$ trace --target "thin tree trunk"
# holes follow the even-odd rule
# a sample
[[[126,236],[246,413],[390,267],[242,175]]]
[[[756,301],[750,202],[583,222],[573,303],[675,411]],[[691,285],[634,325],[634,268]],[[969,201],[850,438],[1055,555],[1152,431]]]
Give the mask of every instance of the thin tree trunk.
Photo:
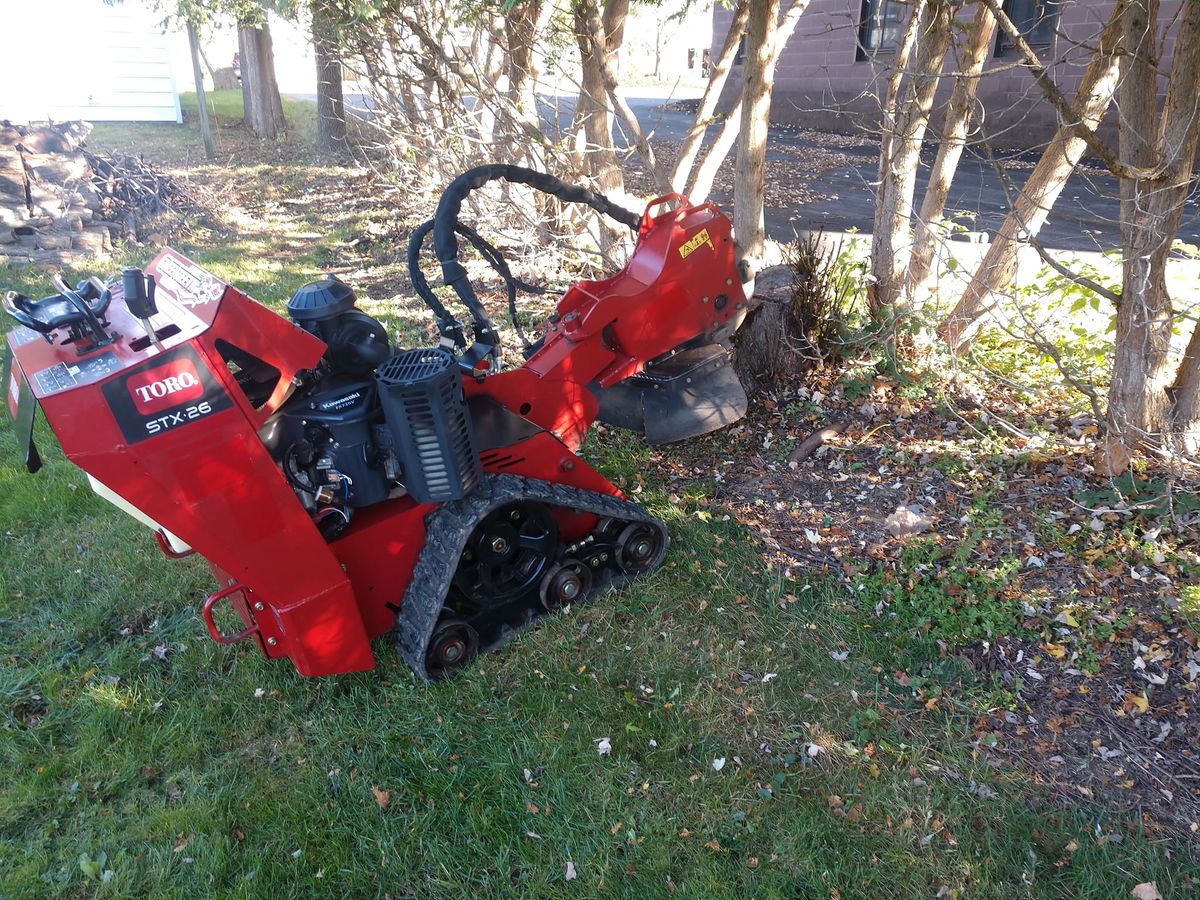
[[[757,0],[752,3],[747,25],[744,77],[735,176],[734,207],[734,233],[742,254],[756,267],[762,258],[765,242],[764,207],[765,185],[765,159],[773,81],[772,63],[774,34],[781,0]]]
[[[744,99],[741,95],[729,111],[713,144],[694,169],[683,191],[694,203],[702,203],[707,199],[718,171],[736,142],[738,137]]]
[[[607,54],[601,52],[602,29],[603,25],[594,0],[583,0],[582,5],[587,21],[589,37],[593,45],[593,60],[600,74],[608,100],[617,111],[626,128],[634,139],[637,149],[658,189],[665,194],[673,190],[670,178],[658,162],[652,146],[643,131],[635,114],[620,94],[617,74]]]
[[[343,93],[341,60],[338,50],[337,25],[329,18],[327,8],[318,0],[311,3],[312,35],[317,74],[317,123],[316,146],[323,150],[339,152],[346,149],[346,124]]]
[[[726,116],[717,137],[709,151],[701,156],[698,164],[694,165],[683,192],[695,203],[704,202],[710,193],[715,176],[738,138],[742,120],[745,95],[745,80],[735,103]],[[780,54],[794,32],[800,18],[809,5],[810,0],[793,0],[782,15],[774,32],[766,80],[769,84],[773,79],[774,69]],[[769,103],[766,114],[769,118]],[[744,74],[748,72],[749,68],[744,68]],[[733,46],[736,52],[737,40]]]
[[[982,317],[994,308],[998,294],[1008,287],[1016,273],[1021,239],[1036,236],[1087,148],[1087,142],[1078,134],[1078,122],[1092,129],[1099,125],[1111,104],[1117,86],[1119,71],[1117,48],[1121,40],[1123,0],[1119,1],[1100,37],[1099,46],[1086,68],[1071,107],[1073,120],[1060,123],[1058,131],[1014,201],[1013,208],[1002,224],[957,305],[938,326],[938,336],[952,348],[958,348],[973,336]]]
[[[688,182],[695,162],[736,54],[749,12],[750,0],[739,0],[734,10],[734,14],[721,49],[711,68],[709,78],[692,124],[681,145],[671,180],[676,189],[683,191]]]
[[[1200,454],[1200,325],[1196,325],[1179,366],[1171,392],[1174,398],[1173,424],[1183,451],[1193,455]]]
[[[966,145],[966,140],[973,114],[981,72],[990,52],[995,28],[995,19],[987,5],[979,4],[957,65],[958,73],[945,116],[940,142],[920,211],[906,283],[907,305],[914,306],[925,298],[937,246],[936,225],[943,216],[950,189]]]
[[[867,293],[872,314],[899,304],[904,292],[907,256],[911,254],[913,201],[920,162],[920,153],[942,67],[949,45],[954,10],[948,0],[930,0],[917,6],[908,30],[916,29],[912,68],[903,97],[894,108],[885,110],[885,121],[888,125],[881,147],[881,178],[877,197],[871,254],[873,278]]]
[[[780,0],[750,0],[743,82],[737,120],[731,111],[716,145],[699,168],[709,182],[729,150],[723,144],[736,121],[740,123],[734,185],[734,235],[740,260],[745,260],[754,276],[743,287],[749,297],[767,286],[757,278],[765,251],[765,160],[775,66],[809,0],[795,0],[779,15]],[[804,361],[793,348],[804,345],[795,340],[802,325],[789,302],[757,302],[739,332],[735,357],[735,369],[750,382],[770,381],[789,361],[798,367]],[[774,348],[773,352],[761,352],[764,347]],[[762,277],[769,280],[769,270]]]
[[[257,52],[256,46],[252,46],[253,34],[253,27],[238,22],[239,66],[243,104],[243,121],[246,128],[253,130],[251,125],[253,100],[254,95],[252,83],[254,74],[247,61],[253,54],[256,58]]]
[[[1121,161],[1132,170],[1154,171],[1155,177],[1138,178],[1123,195],[1124,237],[1123,283],[1115,336],[1116,348],[1104,439],[1096,454],[1097,473],[1112,476],[1126,468],[1134,451],[1151,448],[1179,449],[1170,432],[1194,430],[1195,395],[1187,396],[1195,363],[1186,356],[1175,378],[1174,409],[1171,396],[1172,376],[1169,365],[1174,315],[1166,277],[1167,265],[1187,197],[1200,136],[1200,2],[1192,0],[1185,4],[1170,73],[1166,100],[1161,119],[1157,114],[1157,80],[1160,58],[1155,42],[1159,0],[1130,0],[1124,16],[1126,42],[1121,91]]]
[[[195,26],[189,21],[186,26],[190,49],[194,80],[198,105],[198,113],[202,139],[205,150],[206,158],[211,159],[215,156],[214,143],[208,115],[207,100],[200,65],[200,48],[199,41]]]

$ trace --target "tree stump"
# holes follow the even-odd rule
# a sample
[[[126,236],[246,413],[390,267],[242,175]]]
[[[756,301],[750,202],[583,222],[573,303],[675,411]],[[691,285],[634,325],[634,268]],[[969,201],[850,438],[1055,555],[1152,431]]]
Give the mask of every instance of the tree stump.
[[[775,265],[762,270],[756,277],[751,311],[734,338],[735,349],[733,359],[735,370],[747,390],[773,384],[804,367],[806,360],[799,350],[804,344],[796,340],[803,334],[793,306],[795,292],[793,271],[788,265]]]

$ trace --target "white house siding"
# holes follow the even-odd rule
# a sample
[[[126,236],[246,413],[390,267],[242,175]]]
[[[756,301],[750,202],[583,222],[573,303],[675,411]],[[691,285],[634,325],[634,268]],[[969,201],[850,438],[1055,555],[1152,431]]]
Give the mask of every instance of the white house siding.
[[[161,31],[161,15],[155,15],[142,0],[128,0],[110,5],[102,0],[39,0],[35,2],[1,1],[0,6],[0,45],[6,49],[0,56],[0,118],[21,122],[50,120],[131,121],[181,122],[181,117],[167,36]]]

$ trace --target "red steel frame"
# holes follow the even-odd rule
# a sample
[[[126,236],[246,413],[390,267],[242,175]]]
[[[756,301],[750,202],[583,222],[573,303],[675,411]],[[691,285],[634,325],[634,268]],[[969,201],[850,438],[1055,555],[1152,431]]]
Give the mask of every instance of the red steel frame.
[[[7,337],[15,360],[8,404],[14,416],[18,389],[30,388],[70,460],[207,559],[220,586],[201,611],[213,638],[226,643],[252,636],[268,657],[289,657],[303,676],[367,670],[375,664],[369,640],[390,631],[425,536],[424,516],[435,507],[403,497],[358,510],[345,534],[327,544],[259,437],[259,430],[286,399],[296,373],[315,366],[325,351],[324,343],[167,248],[146,270],[158,280],[160,347],[146,340],[142,325],[130,315],[117,288],[107,317],[116,342],[83,353],[18,326]],[[606,280],[578,282],[564,294],[542,347],[519,369],[488,376],[463,375],[467,396],[487,395],[545,430],[523,440],[482,454],[483,469],[556,482],[618,496],[618,489],[575,454],[597,414],[597,401],[586,385],[609,386],[642,370],[647,362],[702,334],[710,334],[745,307],[728,220],[711,204],[693,206],[673,196],[653,202],[643,217],[637,246],[625,270]],[[217,346],[223,340],[273,365],[281,374],[272,396],[256,410],[238,387]],[[224,600],[232,604],[246,626],[232,636],[220,633],[212,612]],[[592,517],[559,513],[559,524],[566,540],[585,534],[594,524]],[[100,357],[107,363],[52,383],[39,375]],[[145,386],[155,379],[187,389],[159,400]],[[652,217],[649,211],[669,199],[681,201],[677,209]]]

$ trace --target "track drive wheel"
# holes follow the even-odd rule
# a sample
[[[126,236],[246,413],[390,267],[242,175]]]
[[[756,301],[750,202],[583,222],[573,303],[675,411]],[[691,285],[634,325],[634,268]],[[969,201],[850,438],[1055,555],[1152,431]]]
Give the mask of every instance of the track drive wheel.
[[[436,625],[428,645],[425,662],[426,670],[431,680],[440,680],[469,665],[478,654],[480,642],[478,633],[470,624],[456,617],[448,617],[443,619]]]

